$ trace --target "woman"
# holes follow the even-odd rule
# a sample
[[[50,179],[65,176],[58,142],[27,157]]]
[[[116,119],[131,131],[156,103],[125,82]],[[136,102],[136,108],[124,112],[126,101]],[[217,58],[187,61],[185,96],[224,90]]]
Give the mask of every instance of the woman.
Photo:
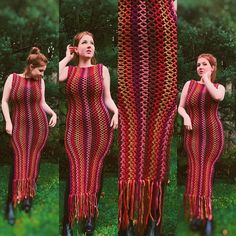
[[[49,122],[49,127],[54,127],[56,123],[57,117],[55,113],[47,104],[45,100],[45,84],[42,78],[47,65],[48,60],[40,51],[37,47],[33,47],[30,52],[27,59],[27,66],[22,74],[12,73],[6,80],[3,92],[2,101],[2,109],[6,124],[6,131],[11,137],[11,141],[14,153],[14,160],[12,190],[9,194],[8,213],[8,220],[9,224],[15,224],[15,219],[13,205],[15,208],[17,203],[23,202],[23,208],[26,212],[30,211],[32,200],[36,193],[36,183],[41,152],[45,144],[48,134],[48,127],[46,113],[52,116]],[[10,98],[12,103],[12,114],[10,117],[9,106],[9,102]]]
[[[92,235],[94,228],[94,219],[97,213],[101,174],[103,166],[104,159],[109,149],[112,139],[112,129],[117,128],[118,124],[118,110],[110,95],[110,78],[108,69],[101,64],[95,64],[95,56],[94,58],[95,49],[93,35],[88,32],[82,32],[75,35],[74,39],[75,45],[74,49],[67,45],[66,57],[59,63],[59,81],[66,81],[66,92],[68,100],[68,110],[66,122],[65,141],[65,148],[69,159],[70,167],[70,186],[68,202],[68,211],[65,216],[66,234],[71,235],[72,233],[71,228],[73,224],[74,220],[86,219],[86,223],[85,230],[87,235]],[[66,66],[74,58],[77,62],[77,66]],[[107,108],[114,113],[111,122]]]
[[[190,226],[193,231],[201,230],[202,223],[204,223],[204,235],[212,235],[212,188],[214,167],[216,162],[220,157],[223,150],[224,143],[223,128],[219,118],[218,109],[219,102],[223,100],[225,94],[225,90],[224,86],[214,82],[216,78],[217,64],[216,58],[210,54],[202,54],[198,57],[197,64],[197,73],[200,79],[199,81],[193,80],[186,82],[183,89],[178,110],[179,114],[183,117],[185,129],[184,143],[188,158],[188,174],[186,191],[184,195],[185,203],[185,208],[190,218],[191,222]]]

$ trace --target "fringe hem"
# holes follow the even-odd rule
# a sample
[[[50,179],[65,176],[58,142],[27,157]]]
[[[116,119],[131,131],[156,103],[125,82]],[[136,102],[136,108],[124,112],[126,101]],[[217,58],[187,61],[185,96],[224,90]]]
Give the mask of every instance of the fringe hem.
[[[187,219],[191,219],[196,218],[203,219],[201,220],[207,219],[211,220],[212,218],[212,201],[211,196],[199,196],[187,194],[185,192],[184,197],[185,215]]]
[[[163,197],[163,191],[164,183],[156,181],[150,180],[134,181],[136,180],[131,180],[127,181],[119,181],[119,210],[118,227],[123,230],[126,229],[130,221],[134,220],[135,214],[137,211],[137,223],[143,225],[144,227],[147,226],[149,218],[156,221],[158,226],[161,222],[162,215]]]
[[[75,220],[78,224],[78,221],[89,217],[99,216],[98,215],[97,195],[97,193],[93,194],[70,194],[68,200],[69,219],[69,223],[72,227]]]
[[[36,194],[36,184],[34,179],[24,179],[22,180],[13,180],[13,199],[12,199],[14,207],[25,199],[29,198],[33,198]]]

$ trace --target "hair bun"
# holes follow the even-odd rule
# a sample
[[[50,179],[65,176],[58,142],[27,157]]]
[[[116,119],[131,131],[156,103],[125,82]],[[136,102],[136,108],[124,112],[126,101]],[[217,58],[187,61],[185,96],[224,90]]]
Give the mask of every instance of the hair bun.
[[[30,54],[39,54],[40,53],[40,49],[37,47],[32,47],[32,50],[31,48]]]

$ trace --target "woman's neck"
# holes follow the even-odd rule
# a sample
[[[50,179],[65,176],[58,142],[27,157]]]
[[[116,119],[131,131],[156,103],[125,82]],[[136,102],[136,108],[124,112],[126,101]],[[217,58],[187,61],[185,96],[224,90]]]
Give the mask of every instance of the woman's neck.
[[[80,59],[78,65],[80,67],[88,67],[92,66],[91,59],[88,60]]]
[[[22,77],[27,78],[25,79],[31,78],[31,75],[26,71],[25,70],[22,74],[21,73]]]
[[[198,83],[203,84],[204,84],[204,81],[201,77]]]

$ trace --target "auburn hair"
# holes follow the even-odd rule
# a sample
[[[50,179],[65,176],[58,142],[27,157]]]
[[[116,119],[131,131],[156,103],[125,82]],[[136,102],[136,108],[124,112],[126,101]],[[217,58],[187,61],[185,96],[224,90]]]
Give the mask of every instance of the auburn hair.
[[[216,79],[217,65],[217,60],[212,54],[206,53],[202,53],[204,54],[200,54],[198,57],[198,59],[200,58],[204,58],[209,61],[210,65],[215,68],[213,70],[213,71],[211,75],[211,80],[213,83]]]

